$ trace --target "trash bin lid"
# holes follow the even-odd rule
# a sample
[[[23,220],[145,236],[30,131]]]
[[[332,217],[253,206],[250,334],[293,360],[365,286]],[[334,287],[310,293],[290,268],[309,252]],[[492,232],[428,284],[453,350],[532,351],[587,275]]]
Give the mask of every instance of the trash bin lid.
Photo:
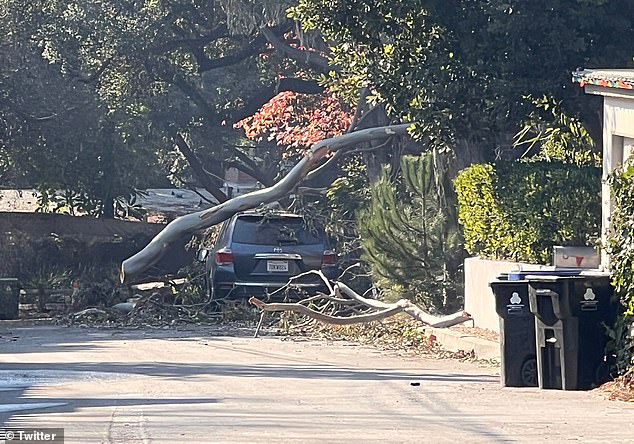
[[[525,271],[518,271],[510,272],[508,276],[508,280],[532,280],[544,278],[551,280],[561,278],[577,277],[581,274],[581,270],[577,269],[560,269],[558,270],[547,270]]]

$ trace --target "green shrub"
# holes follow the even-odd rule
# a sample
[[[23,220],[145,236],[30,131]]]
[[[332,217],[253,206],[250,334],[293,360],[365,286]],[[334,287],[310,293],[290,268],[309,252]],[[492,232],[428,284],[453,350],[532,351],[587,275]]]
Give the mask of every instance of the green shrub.
[[[552,263],[552,247],[556,245],[582,246],[595,244],[599,238],[601,217],[601,169],[591,166],[577,166],[555,162],[501,162],[494,164],[476,164],[460,172],[454,182],[459,208],[458,220],[463,227],[466,250],[471,254],[492,259],[501,259],[546,264]]]
[[[607,240],[607,250],[610,255],[610,270],[614,287],[623,307],[623,312],[613,333],[615,355],[619,372],[623,373],[629,369],[634,368],[634,339],[631,335],[632,324],[634,323],[634,164],[612,174],[609,180],[614,205],[611,217],[611,230]]]
[[[372,187],[369,207],[359,214],[358,227],[364,250],[363,259],[370,264],[376,284],[383,292],[387,299],[406,297],[432,311],[451,312],[462,306],[462,267],[464,252],[455,214],[455,202],[450,183],[444,171],[440,171],[432,154],[428,153],[418,157],[404,156],[401,160],[401,173],[392,179],[388,171],[384,171],[382,178]]]

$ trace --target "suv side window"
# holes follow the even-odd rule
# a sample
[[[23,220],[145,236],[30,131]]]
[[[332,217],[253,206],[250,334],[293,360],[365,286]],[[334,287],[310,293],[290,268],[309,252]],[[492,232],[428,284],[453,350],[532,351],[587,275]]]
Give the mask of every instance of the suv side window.
[[[231,222],[232,222],[232,219],[228,219],[230,220],[225,221],[222,226],[216,242],[217,247],[218,246],[226,246],[229,239]]]

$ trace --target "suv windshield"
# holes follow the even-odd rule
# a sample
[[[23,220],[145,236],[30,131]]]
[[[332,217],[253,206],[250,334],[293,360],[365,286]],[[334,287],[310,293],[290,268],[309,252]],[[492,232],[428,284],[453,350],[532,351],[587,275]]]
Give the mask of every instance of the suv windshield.
[[[322,243],[322,239],[319,233],[310,231],[301,217],[267,216],[240,216],[236,221],[232,238],[233,242],[246,244],[267,245],[312,245]]]

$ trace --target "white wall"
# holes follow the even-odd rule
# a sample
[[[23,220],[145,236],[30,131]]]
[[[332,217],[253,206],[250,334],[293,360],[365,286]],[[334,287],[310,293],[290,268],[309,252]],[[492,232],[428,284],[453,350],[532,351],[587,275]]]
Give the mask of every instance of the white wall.
[[[622,165],[631,153],[634,142],[634,96],[624,97],[616,97],[608,95],[604,97],[603,138],[603,163],[602,186],[602,240],[605,240],[610,227],[610,219],[613,208],[607,178],[614,169]],[[607,255],[602,252],[602,266],[606,268],[609,264]],[[603,93],[595,90],[598,95]]]
[[[550,269],[553,267],[532,264],[528,264],[516,262],[498,261],[476,258],[467,258],[464,263],[465,287],[465,311],[472,315],[474,319],[474,326],[499,332],[499,319],[495,307],[495,301],[493,292],[489,286],[489,282],[495,280],[500,274],[518,270],[537,270]]]

